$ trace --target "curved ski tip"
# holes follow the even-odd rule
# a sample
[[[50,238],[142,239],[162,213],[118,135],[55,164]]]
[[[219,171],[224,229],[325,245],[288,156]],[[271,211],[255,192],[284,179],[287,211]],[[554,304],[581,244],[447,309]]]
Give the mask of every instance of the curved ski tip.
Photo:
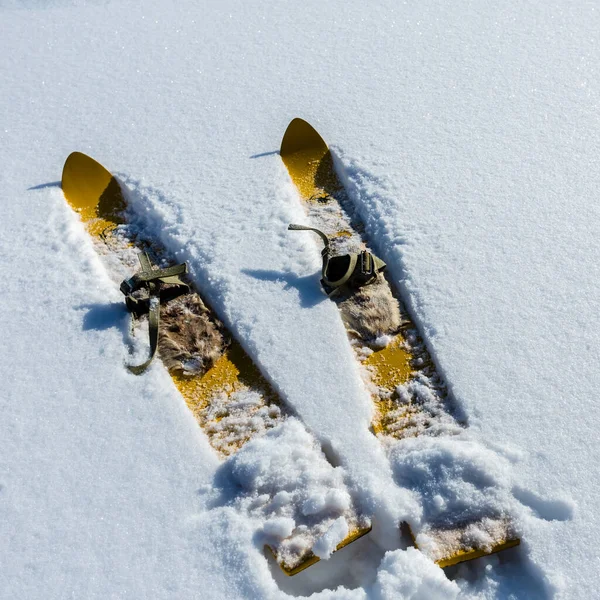
[[[90,159],[92,158],[82,152],[76,151],[72,151],[74,152],[70,153],[65,162],[72,160],[78,159],[80,157],[84,157]]]
[[[84,176],[98,178],[105,180],[113,176],[105,167],[89,156],[81,152],[73,151],[67,158],[63,167],[61,183],[64,191],[65,184],[72,178],[78,176]]]
[[[99,163],[82,152],[72,152],[65,161],[62,173],[61,186],[66,199],[73,208],[79,211],[84,211],[87,219],[95,215],[96,208],[100,199],[113,179],[112,174]]]
[[[70,153],[65,162],[65,166],[70,165],[80,165],[82,164],[90,166],[94,165],[97,168],[101,168],[106,171],[107,169],[104,167],[97,161],[86,154],[78,151],[73,151],[75,152]]]
[[[297,117],[293,119],[292,120],[286,129],[290,129],[291,127],[302,126],[308,127],[312,128],[312,126],[305,120],[301,118]]]
[[[282,140],[280,150],[280,155],[283,156],[311,148],[318,148],[327,149],[327,145],[316,130],[306,121],[300,118],[294,118],[287,127]]]
[[[64,174],[65,168],[81,163],[85,163],[87,161],[93,161],[94,159],[83,153],[78,151],[75,151],[70,153],[65,161],[63,169],[63,176]]]
[[[80,156],[86,156],[79,152],[75,151],[70,153],[65,161],[62,172],[61,179],[61,185],[64,190],[65,183],[65,176],[68,175],[70,169],[79,159],[80,161]]]

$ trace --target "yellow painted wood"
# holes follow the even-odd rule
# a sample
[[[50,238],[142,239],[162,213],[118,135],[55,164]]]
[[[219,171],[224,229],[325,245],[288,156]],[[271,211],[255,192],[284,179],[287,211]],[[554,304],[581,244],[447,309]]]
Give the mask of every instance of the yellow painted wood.
[[[263,397],[271,404],[280,404],[278,398],[253,362],[238,342],[232,340],[231,345],[209,370],[200,376],[188,377],[175,373],[171,373],[174,383],[199,423],[204,428],[206,422],[202,412],[217,394],[224,393],[228,396],[244,389],[259,391]],[[229,455],[234,453],[253,437],[251,431],[248,436],[240,439],[230,451],[225,452],[221,450],[222,454]],[[211,441],[212,435],[205,428],[205,432]]]
[[[296,118],[289,125],[284,135],[281,145],[280,154],[296,186],[305,200],[317,199],[321,196],[332,194],[341,189],[341,185],[334,170],[332,157],[328,147],[319,134],[304,120]]]
[[[91,236],[101,242],[105,241],[107,234],[126,221],[123,216],[126,204],[120,184],[112,174],[94,159],[80,152],[73,152],[67,159],[63,168],[62,187],[65,197],[72,208],[80,214],[82,220]],[[242,347],[235,340],[231,340],[230,346],[208,371],[195,377],[184,377],[175,373],[171,373],[174,383],[202,427],[203,423],[201,412],[215,395],[223,392],[230,394],[242,389],[247,388],[258,391],[272,402],[279,403],[276,394]],[[291,570],[280,562],[280,566],[289,576],[301,571],[318,561],[311,552]],[[352,532],[337,548],[342,548],[371,530],[369,529]],[[162,250],[154,245],[152,249],[160,255]],[[249,440],[250,436],[245,440],[241,440],[238,449]],[[211,439],[210,433],[205,429],[207,436]]]
[[[407,381],[412,372],[412,368],[410,362],[412,358],[403,345],[404,340],[399,334],[384,348],[373,352],[363,363],[370,368],[372,381],[380,388],[382,388],[391,393],[393,393],[398,385]]]
[[[280,150],[281,157],[303,200],[307,203],[325,196],[332,196],[341,190],[342,186],[335,171],[331,154],[328,146],[312,126],[302,119],[296,118],[289,125],[283,137]],[[404,346],[402,337],[399,335],[383,349],[375,349],[365,362],[371,373],[372,381],[379,387],[389,393],[393,394],[397,386],[407,382],[413,372],[411,365],[412,357]],[[373,427],[376,433],[386,433],[380,414],[389,412],[386,403],[377,401],[378,409]],[[341,230],[333,234],[333,237],[351,235],[347,231]]]
[[[493,545],[490,550],[475,549],[473,548],[461,550],[455,554],[439,560],[435,562],[442,568],[444,568],[455,565],[460,563],[490,555],[520,545],[520,539],[518,538],[503,540]]]
[[[200,377],[185,377],[177,374],[173,375],[175,383],[193,412],[203,409],[217,392],[221,391],[231,394],[243,388],[264,388],[266,382],[252,361],[237,342],[232,342],[231,346],[225,352],[205,374]]]
[[[97,237],[103,232],[123,223],[125,219],[120,215],[126,206],[119,183],[114,176],[95,160],[80,152],[73,152],[67,159],[64,166],[62,176],[62,188],[66,199],[73,209],[79,213],[90,234]]]
[[[292,576],[297,574],[320,561],[320,558],[310,551],[298,566],[292,567],[287,566],[285,563],[278,563],[286,575]],[[372,527],[370,525],[369,527],[361,528],[351,532],[349,534],[336,548],[336,552],[340,550],[361,537],[367,534],[371,531]],[[269,547],[269,548],[274,555],[273,550]]]
[[[124,223],[123,212],[126,205],[119,182],[109,171],[91,157],[79,152],[74,152],[68,157],[63,169],[62,180],[63,193],[68,202],[80,215],[89,233],[93,236],[101,240],[108,230]],[[200,376],[188,377],[172,374],[174,383],[196,416],[206,406],[211,397],[222,391],[233,392],[246,387],[256,387],[270,392],[270,387],[251,360],[238,343],[233,342],[228,349],[207,372]]]
[[[325,142],[312,126],[302,119],[295,118],[289,125],[281,142],[280,155],[304,202],[309,203],[330,196],[341,190],[342,186],[335,172],[331,154]],[[369,369],[371,382],[382,392],[374,398],[375,409],[372,424],[373,431],[377,436],[393,435],[409,425],[421,408],[413,404],[401,405],[397,402],[396,388],[409,380],[415,373],[412,366],[414,357],[406,349],[403,337],[400,333],[385,348],[375,351],[362,363]],[[508,537],[501,539],[488,551],[475,548],[465,548],[438,561],[441,567],[448,566],[497,552],[518,545],[521,540]],[[432,365],[428,356],[420,358],[423,365]],[[340,230],[332,235],[348,235],[347,231]]]

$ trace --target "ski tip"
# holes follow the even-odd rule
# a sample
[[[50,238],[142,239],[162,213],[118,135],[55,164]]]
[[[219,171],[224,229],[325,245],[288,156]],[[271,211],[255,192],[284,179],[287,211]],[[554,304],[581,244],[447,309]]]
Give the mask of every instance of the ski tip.
[[[74,178],[91,177],[96,179],[109,180],[112,176],[108,170],[92,158],[82,152],[74,151],[67,158],[63,167],[61,182],[63,190],[68,189]]]
[[[312,127],[308,122],[301,118],[297,117],[293,119],[292,120],[288,126],[286,133],[290,128],[299,127],[299,126],[312,128]]]
[[[72,168],[75,164],[76,165],[90,161],[96,162],[92,158],[83,153],[78,151],[75,151],[70,153],[65,161],[63,169],[63,175],[68,168]]]
[[[61,179],[61,186],[64,192],[65,187],[65,183],[68,181],[70,172],[73,166],[79,159],[79,157],[82,153],[76,151],[71,153],[70,153],[65,162],[63,166],[62,174]]]
[[[65,162],[67,163],[67,162],[80,159],[82,157],[92,160],[94,160],[90,157],[83,153],[78,151],[74,151],[70,153]]]
[[[282,140],[280,150],[281,157],[300,151],[311,149],[317,149],[327,150],[327,145],[316,130],[306,121],[300,118],[294,118],[287,127]]]
[[[120,186],[112,174],[99,163],[82,152],[73,152],[68,156],[63,168],[61,183],[64,196],[70,206],[80,214],[84,222],[101,219],[108,223],[118,223],[123,221],[119,216],[125,205]]]

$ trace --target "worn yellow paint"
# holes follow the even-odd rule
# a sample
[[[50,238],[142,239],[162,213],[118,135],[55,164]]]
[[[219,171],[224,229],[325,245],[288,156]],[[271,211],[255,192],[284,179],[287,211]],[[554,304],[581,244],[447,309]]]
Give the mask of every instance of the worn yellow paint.
[[[279,565],[286,575],[292,576],[297,574],[314,564],[320,561],[320,558],[312,552],[308,552],[299,564],[294,567],[290,567],[282,562],[278,563]],[[354,530],[341,542],[336,547],[336,552],[363,536],[371,531],[372,527],[368,526]],[[269,545],[268,548],[275,557],[275,553]]]
[[[311,125],[301,119],[296,118],[290,123],[283,138],[280,150],[280,155],[303,200],[308,203],[323,200],[343,188],[335,172],[331,155],[326,143]],[[362,363],[368,368],[372,382],[383,392],[383,398],[374,396],[375,412],[372,424],[373,432],[377,435],[393,435],[404,428],[409,427],[421,409],[417,406],[409,404],[404,406],[397,402],[396,388],[407,382],[415,372],[412,366],[414,357],[406,349],[403,337],[400,333],[384,349],[376,350]],[[490,554],[519,544],[521,540],[508,537],[500,540],[488,551],[475,548],[464,549],[439,561],[440,566],[444,567]],[[349,234],[341,230],[332,236]]]
[[[404,348],[404,341],[401,335],[397,335],[385,348],[374,351],[363,363],[368,367],[372,382],[381,390],[387,393],[387,399],[376,399],[376,409],[372,422],[372,427],[375,434],[380,435],[394,435],[399,423],[410,424],[410,415],[419,409],[410,405],[402,407],[398,404],[396,388],[400,385],[406,383],[414,373],[411,364],[413,356]]]
[[[302,119],[296,118],[289,124],[282,141],[280,151],[281,157],[289,172],[291,178],[298,189],[304,201],[308,201],[332,194],[343,189],[333,166],[333,161],[328,146],[312,126]],[[405,349],[402,337],[399,335],[384,348],[374,351],[365,362],[371,373],[372,381],[379,387],[393,394],[397,386],[407,382],[412,373],[410,353]],[[350,235],[349,231],[341,230],[331,237]],[[378,428],[374,422],[374,429]]]
[[[251,389],[258,390],[265,396],[271,396],[271,402],[277,402],[276,396],[258,369],[238,342],[232,341],[230,346],[208,371],[198,376],[188,377],[178,373],[171,373],[176,386],[184,398],[191,411],[198,417],[200,412],[209,405],[211,398],[220,393],[232,394],[243,389]]]
[[[444,568],[455,565],[460,563],[490,555],[520,545],[520,538],[513,538],[500,541],[495,544],[488,550],[469,548],[471,549],[463,549],[453,555],[447,557],[436,561],[436,564],[442,568]]]
[[[102,241],[108,232],[125,222],[122,214],[127,206],[118,180],[98,162],[83,153],[74,152],[66,159],[62,176],[62,187],[65,197],[72,208],[79,213],[90,235]],[[176,373],[171,373],[174,383],[201,426],[200,411],[205,408],[212,397],[221,392],[231,393],[245,387],[255,389],[277,401],[276,394],[238,342],[233,341],[225,352],[205,374],[192,377],[185,377]],[[290,572],[288,567],[280,564],[281,568],[289,575],[302,571],[318,560],[313,554],[305,559]],[[337,548],[342,548],[369,531],[370,528],[349,535]],[[155,251],[160,255],[162,249],[154,247]]]
[[[352,235],[349,231],[345,230],[341,230],[336,232],[335,232],[332,237],[351,237]]]
[[[66,199],[73,209],[79,213],[90,234],[96,237],[124,222],[121,212],[126,208],[120,184],[114,176],[95,160],[80,152],[73,152],[67,159],[64,166],[62,176],[62,188]]]
[[[372,381],[379,387],[389,392],[393,393],[398,385],[406,383],[413,371],[411,365],[412,356],[403,345],[404,341],[399,334],[384,348],[374,351],[364,362],[371,372]]]

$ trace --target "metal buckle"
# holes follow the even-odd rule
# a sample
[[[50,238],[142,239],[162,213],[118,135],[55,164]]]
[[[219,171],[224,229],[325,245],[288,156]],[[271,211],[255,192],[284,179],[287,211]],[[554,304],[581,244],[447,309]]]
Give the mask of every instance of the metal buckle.
[[[136,290],[137,278],[135,275],[131,278],[123,281],[120,285],[120,290],[125,296],[129,296],[131,294]]]
[[[360,266],[361,274],[371,276],[374,274],[374,262],[371,254],[366,251],[362,251],[360,257]]]

